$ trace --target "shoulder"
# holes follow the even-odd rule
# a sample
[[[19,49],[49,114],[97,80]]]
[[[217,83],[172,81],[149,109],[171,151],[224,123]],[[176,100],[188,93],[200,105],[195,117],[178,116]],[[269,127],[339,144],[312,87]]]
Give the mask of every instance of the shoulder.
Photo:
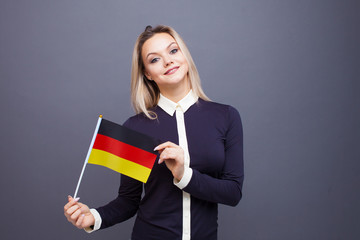
[[[153,121],[148,118],[147,118],[145,114],[141,113],[132,116],[126,120],[123,124],[123,126],[130,128],[135,129],[138,127],[136,126],[142,125],[147,122],[151,121]]]
[[[135,130],[143,128],[151,127],[151,125],[158,124],[158,119],[151,119],[147,117],[144,113],[139,113],[137,114],[132,116],[127,119],[123,124],[123,126],[134,129]],[[158,107],[153,107],[155,108],[150,109],[150,111],[154,112],[158,117],[160,113],[161,114]]]
[[[228,119],[229,120],[235,118],[239,118],[240,120],[240,115],[237,109],[230,105],[211,101],[206,101],[202,99],[199,99],[197,105],[200,110],[204,112],[206,112],[214,116],[223,117]]]
[[[232,145],[233,143],[237,143],[242,141],[243,131],[242,121],[239,113],[237,109],[230,105],[214,102],[210,102],[201,100],[200,104],[203,104],[205,108],[210,108],[212,113],[210,117],[214,119],[214,123],[216,123],[217,129],[222,129],[226,137],[228,146]]]

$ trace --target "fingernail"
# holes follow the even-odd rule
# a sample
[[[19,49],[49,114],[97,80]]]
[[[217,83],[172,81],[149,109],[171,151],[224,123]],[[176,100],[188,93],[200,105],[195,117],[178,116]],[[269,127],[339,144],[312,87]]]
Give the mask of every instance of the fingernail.
[[[154,149],[154,151],[157,151],[158,150],[158,146],[157,145]]]
[[[78,197],[73,200],[76,202],[81,198],[79,197]]]
[[[68,194],[68,198],[71,198],[70,194],[69,196]]]

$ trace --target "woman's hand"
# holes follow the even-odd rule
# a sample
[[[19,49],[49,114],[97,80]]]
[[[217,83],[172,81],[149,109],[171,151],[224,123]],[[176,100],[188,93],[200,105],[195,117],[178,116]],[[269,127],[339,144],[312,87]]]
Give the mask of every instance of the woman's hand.
[[[164,143],[157,146],[154,150],[158,150],[160,154],[159,161],[158,163],[160,164],[165,161],[166,167],[171,171],[174,178],[179,181],[182,179],[184,172],[184,153],[183,149],[179,146],[169,141]]]
[[[80,229],[89,227],[95,224],[95,219],[93,215],[91,214],[90,210],[87,205],[78,202],[79,198],[74,199],[70,196],[68,196],[68,202],[64,207],[64,214],[69,222],[70,222],[75,226]]]

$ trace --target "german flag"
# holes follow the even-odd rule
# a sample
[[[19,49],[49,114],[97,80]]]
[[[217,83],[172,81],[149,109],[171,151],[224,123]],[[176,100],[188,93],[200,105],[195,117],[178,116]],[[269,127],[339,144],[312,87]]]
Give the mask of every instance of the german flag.
[[[91,151],[88,163],[105,166],[113,170],[143,182],[146,183],[158,154],[153,151],[159,142],[148,136],[122,126],[102,118],[99,129],[96,136],[94,144]]]

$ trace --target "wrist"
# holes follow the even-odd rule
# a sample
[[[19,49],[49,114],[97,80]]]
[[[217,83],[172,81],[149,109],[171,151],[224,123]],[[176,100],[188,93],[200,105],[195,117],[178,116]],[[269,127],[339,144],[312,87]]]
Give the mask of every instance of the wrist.
[[[178,181],[175,177],[173,181],[173,182],[178,188],[182,189],[186,187],[189,183],[191,179],[193,174],[193,170],[191,168],[187,167],[185,169],[184,167],[184,172],[182,178]]]
[[[174,177],[177,182],[180,182],[184,175],[184,171],[185,171],[184,167],[182,167],[174,174],[173,175]]]

